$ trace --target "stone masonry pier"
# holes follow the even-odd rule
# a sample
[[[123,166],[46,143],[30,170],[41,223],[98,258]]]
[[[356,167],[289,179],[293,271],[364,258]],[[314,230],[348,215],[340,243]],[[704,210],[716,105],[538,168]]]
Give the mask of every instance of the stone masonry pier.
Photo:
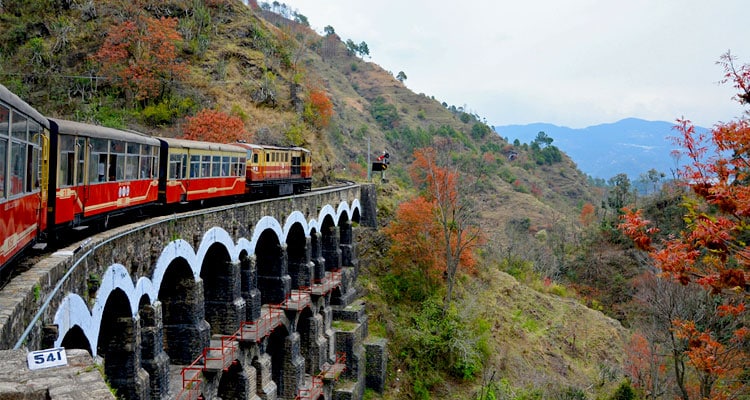
[[[231,205],[164,216],[110,230],[49,256],[0,291],[0,349],[18,349],[0,353],[0,358],[17,359],[18,353],[60,346],[78,356],[81,349],[99,365],[118,398],[127,399],[361,399],[366,386],[382,391],[385,374],[385,341],[368,336],[364,301],[360,300],[355,284],[359,269],[355,239],[357,230],[372,229],[375,225],[375,198],[373,185],[357,185],[308,193],[300,196]],[[19,385],[1,384],[0,397],[37,398]],[[16,367],[16,380],[32,379],[34,372]],[[101,387],[76,384],[72,389],[87,395]],[[37,388],[35,393],[44,393],[53,399],[77,398]]]

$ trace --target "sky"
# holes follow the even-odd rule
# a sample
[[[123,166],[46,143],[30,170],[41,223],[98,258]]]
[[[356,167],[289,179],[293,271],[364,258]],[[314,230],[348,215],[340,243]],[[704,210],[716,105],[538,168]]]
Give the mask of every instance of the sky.
[[[746,0],[468,0],[461,1],[429,0],[286,0],[281,2],[307,17],[311,27],[321,34],[329,24],[342,39],[367,43],[371,56],[364,59],[378,64],[395,75],[402,70],[406,75],[405,85],[416,93],[422,93],[475,114],[493,126],[542,122],[575,128],[613,122],[629,117],[672,122],[683,116],[700,126],[708,127],[740,117],[744,109],[731,97],[736,93],[730,84],[719,85],[724,71],[715,62],[730,49],[739,64],[750,63],[750,24],[747,19],[750,3]]]

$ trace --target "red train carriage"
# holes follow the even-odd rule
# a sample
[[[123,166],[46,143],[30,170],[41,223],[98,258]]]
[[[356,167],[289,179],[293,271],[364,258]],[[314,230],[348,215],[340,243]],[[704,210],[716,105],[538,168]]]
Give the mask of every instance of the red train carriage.
[[[159,189],[161,202],[169,204],[229,196],[242,196],[245,191],[245,179],[244,170],[246,153],[244,149],[233,145],[169,138],[160,138],[161,143],[160,182]]]
[[[0,84],[0,269],[27,247],[35,242],[46,228],[47,188],[47,167],[46,163],[49,146],[48,133],[49,124],[43,116]]]
[[[289,148],[241,143],[236,144],[247,149],[247,181],[248,191],[252,194],[256,194],[273,196],[304,192],[311,189],[312,166],[311,154],[309,150],[299,147]]]
[[[56,226],[80,226],[100,218],[106,223],[108,217],[139,207],[150,205],[156,202],[158,197],[158,181],[157,172],[159,148],[160,143],[157,139],[138,133],[59,119],[50,119],[51,147],[57,151],[51,158],[50,169],[53,173],[50,180],[50,191],[56,191],[49,203],[50,219]]]

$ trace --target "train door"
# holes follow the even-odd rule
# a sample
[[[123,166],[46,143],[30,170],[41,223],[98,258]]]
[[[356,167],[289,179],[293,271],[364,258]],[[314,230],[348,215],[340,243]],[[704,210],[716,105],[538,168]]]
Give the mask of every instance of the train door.
[[[87,138],[78,136],[75,140],[75,160],[74,175],[75,185],[81,188],[80,192],[85,199],[88,195],[87,163],[89,148]]]
[[[49,195],[49,186],[48,186],[50,177],[49,171],[50,141],[49,136],[42,131],[40,126],[40,139],[41,147],[38,173],[40,185],[40,203],[41,207],[39,215],[39,233],[45,231],[47,227],[48,215],[47,210]]]

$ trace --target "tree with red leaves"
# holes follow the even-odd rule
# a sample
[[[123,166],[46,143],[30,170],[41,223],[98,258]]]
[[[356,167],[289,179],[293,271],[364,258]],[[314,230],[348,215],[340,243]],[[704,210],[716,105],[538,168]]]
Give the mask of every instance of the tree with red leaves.
[[[444,312],[450,305],[457,271],[461,268],[471,271],[475,265],[474,250],[483,240],[477,219],[477,212],[460,182],[465,182],[456,168],[452,168],[445,157],[439,155],[449,155],[448,144],[442,144],[442,148],[431,147],[414,150],[415,160],[411,166],[412,179],[423,188],[423,197],[431,206],[432,212],[424,218],[434,218],[431,223],[436,223],[439,229],[438,236],[434,237],[434,252],[439,254],[437,266],[442,270],[446,285],[446,293],[444,299]]]
[[[333,115],[333,104],[327,94],[323,90],[317,89],[312,89],[309,94],[309,99],[305,106],[304,116],[307,121],[318,128],[325,128],[329,126],[331,118]]]
[[[157,19],[136,11],[132,20],[126,20],[111,27],[103,44],[92,58],[99,63],[101,73],[113,80],[113,85],[122,89],[128,98],[138,101],[158,98],[163,95],[170,82],[182,78],[187,72],[187,67],[179,60],[177,44],[183,39],[176,29],[178,21],[176,18],[163,18]]]
[[[695,373],[698,387],[697,396],[704,399],[736,398],[738,393],[747,393],[750,338],[750,319],[745,305],[750,295],[750,162],[750,122],[746,116],[727,123],[719,123],[707,134],[699,133],[688,119],[679,119],[676,128],[682,135],[676,140],[690,160],[690,164],[680,170],[681,181],[690,189],[684,201],[686,227],[680,232],[672,233],[664,239],[655,240],[659,229],[643,217],[641,210],[627,210],[620,227],[635,243],[637,247],[648,252],[651,259],[664,275],[670,276],[684,284],[695,282],[705,288],[716,301],[715,316],[725,322],[708,325],[698,320],[673,320],[673,327],[677,336],[688,343],[686,354]],[[718,62],[725,70],[724,82],[732,82],[739,91],[735,99],[744,105],[750,104],[750,65],[735,67],[735,59],[728,51]]]
[[[236,142],[239,140],[249,141],[251,139],[245,129],[243,121],[238,117],[229,115],[220,111],[208,109],[202,109],[196,116],[187,118],[183,134],[185,139],[226,143]]]

